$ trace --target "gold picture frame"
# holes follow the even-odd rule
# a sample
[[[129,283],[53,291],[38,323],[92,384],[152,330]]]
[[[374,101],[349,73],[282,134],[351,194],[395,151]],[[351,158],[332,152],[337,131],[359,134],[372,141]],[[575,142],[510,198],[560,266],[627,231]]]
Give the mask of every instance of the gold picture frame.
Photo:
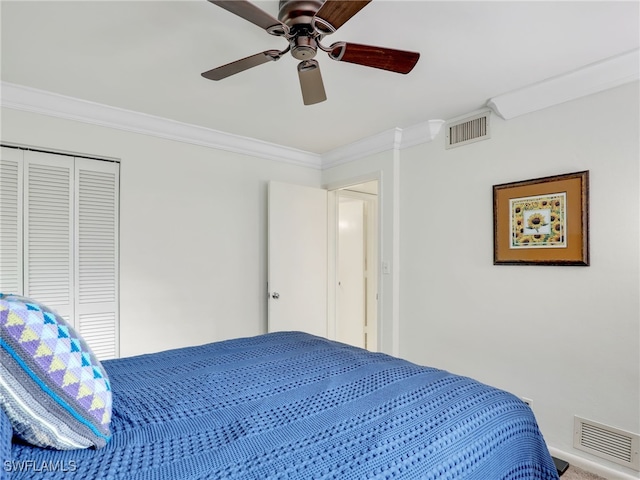
[[[571,173],[497,185],[493,185],[494,245],[494,265],[566,265],[589,266],[589,171]]]

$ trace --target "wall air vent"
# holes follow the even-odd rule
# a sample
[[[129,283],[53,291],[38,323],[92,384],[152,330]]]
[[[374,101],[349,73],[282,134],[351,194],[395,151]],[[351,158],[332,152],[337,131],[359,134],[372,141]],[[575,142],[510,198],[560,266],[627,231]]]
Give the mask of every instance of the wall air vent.
[[[463,118],[459,118],[449,121],[447,125],[447,130],[446,149],[465,145],[490,138],[489,120],[490,118],[490,110],[486,110],[474,115]]]
[[[640,470],[640,435],[632,433],[575,416],[574,421],[574,448],[587,452],[599,457],[636,470]]]

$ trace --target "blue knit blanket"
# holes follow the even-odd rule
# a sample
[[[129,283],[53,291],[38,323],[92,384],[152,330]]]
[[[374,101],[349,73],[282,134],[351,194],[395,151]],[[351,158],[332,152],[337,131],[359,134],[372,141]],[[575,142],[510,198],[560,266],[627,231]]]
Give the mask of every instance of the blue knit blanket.
[[[530,408],[511,394],[467,378],[297,332],[283,332],[102,362],[111,380],[113,395],[112,441],[102,449],[55,451],[13,443],[10,459],[2,459],[3,474],[12,479],[56,478],[65,480],[132,479],[336,479],[394,478],[401,479],[466,479],[489,480],[512,479],[558,479],[556,470]]]

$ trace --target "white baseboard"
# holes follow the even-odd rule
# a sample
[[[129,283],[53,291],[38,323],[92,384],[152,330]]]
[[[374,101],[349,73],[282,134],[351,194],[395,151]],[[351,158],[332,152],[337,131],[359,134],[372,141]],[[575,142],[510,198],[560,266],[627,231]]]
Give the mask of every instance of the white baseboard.
[[[636,480],[640,479],[640,472],[635,474],[625,473],[608,467],[590,460],[549,446],[548,449],[552,456],[566,461],[570,464],[603,477],[609,480]]]

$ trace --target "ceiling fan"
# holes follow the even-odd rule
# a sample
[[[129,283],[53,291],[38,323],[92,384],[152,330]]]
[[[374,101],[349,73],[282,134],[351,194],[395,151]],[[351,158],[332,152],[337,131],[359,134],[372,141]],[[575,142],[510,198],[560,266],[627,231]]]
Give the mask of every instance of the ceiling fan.
[[[282,51],[268,50],[227,64],[202,73],[203,77],[212,80],[220,80],[253,67],[272,61],[277,61],[288,52],[300,62],[297,67],[304,105],[311,105],[327,100],[318,62],[314,58],[318,49],[326,52],[331,59],[406,74],[412,70],[419,58],[419,53],[345,42],[337,42],[327,47],[320,42],[325,36],[333,33],[372,0],[280,0],[278,19],[246,0],[207,0],[210,2],[262,28],[271,35],[283,37],[288,41],[288,46]]]

